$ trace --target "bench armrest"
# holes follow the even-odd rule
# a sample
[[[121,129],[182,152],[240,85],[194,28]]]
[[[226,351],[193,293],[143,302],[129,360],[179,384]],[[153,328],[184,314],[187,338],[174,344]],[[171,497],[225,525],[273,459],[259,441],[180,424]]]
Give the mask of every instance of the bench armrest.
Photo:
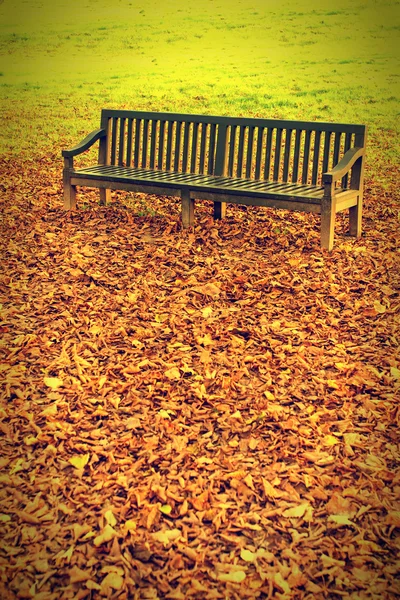
[[[97,140],[103,138],[107,133],[105,129],[97,129],[92,132],[82,141],[77,145],[70,149],[64,150],[62,152],[62,156],[65,158],[71,158],[82,153],[92,146]]]
[[[341,178],[348,173],[351,168],[357,160],[365,154],[365,148],[355,147],[349,150],[345,153],[343,157],[335,167],[328,172],[323,174],[322,178],[323,184],[329,184],[333,183]]]

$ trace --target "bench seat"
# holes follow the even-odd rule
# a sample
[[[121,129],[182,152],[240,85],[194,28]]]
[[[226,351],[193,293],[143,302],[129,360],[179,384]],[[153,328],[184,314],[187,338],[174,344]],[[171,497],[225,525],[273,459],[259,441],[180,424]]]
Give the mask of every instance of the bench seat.
[[[131,184],[136,190],[138,185],[149,186],[156,186],[161,185],[166,188],[164,195],[168,196],[169,189],[173,191],[188,189],[192,198],[199,198],[199,193],[207,192],[219,195],[226,193],[232,195],[230,202],[235,203],[235,196],[247,196],[251,198],[265,199],[265,204],[257,203],[258,206],[268,206],[268,199],[298,202],[306,200],[310,205],[310,212],[319,212],[324,192],[324,186],[276,182],[218,176],[154,170],[138,168],[104,165],[97,165],[75,170],[71,184],[84,186],[85,182],[90,187],[96,182],[112,189],[121,189],[120,184],[127,184],[127,189]],[[357,203],[357,190],[351,190],[336,188],[336,199],[338,203],[345,201],[353,205]],[[267,192],[268,198],[264,198]]]
[[[76,187],[97,187],[100,191],[100,204],[110,201],[110,190],[119,189],[181,198],[183,228],[194,226],[194,200],[211,200],[214,204],[214,218],[224,218],[227,203],[240,204],[313,212],[321,215],[321,246],[329,250],[333,248],[335,214],[349,208],[349,233],[357,237],[361,236],[361,226],[366,135],[366,126],[360,125],[218,116],[163,113],[104,109],[101,115],[100,128],[95,130],[77,145],[61,152],[64,158],[64,207],[68,210],[76,208]],[[98,163],[84,168],[76,168],[73,159],[99,141]]]

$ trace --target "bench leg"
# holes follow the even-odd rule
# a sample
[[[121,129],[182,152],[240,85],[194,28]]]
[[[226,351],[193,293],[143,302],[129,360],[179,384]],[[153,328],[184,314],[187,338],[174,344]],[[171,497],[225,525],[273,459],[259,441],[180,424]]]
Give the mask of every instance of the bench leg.
[[[100,188],[100,205],[104,206],[110,203],[111,201],[111,190],[109,189],[104,188]]]
[[[182,214],[182,224],[183,228],[193,227],[194,223],[194,199],[190,198],[190,193],[188,190],[184,190],[181,192]]]
[[[226,215],[226,202],[214,202],[214,219],[216,220],[223,219]]]
[[[349,234],[358,238],[361,236],[362,228],[362,196],[360,195],[356,206],[350,207],[349,212]]]
[[[334,229],[336,212],[335,208],[335,198],[329,195],[325,195],[322,200],[321,209],[321,247],[331,251],[333,247],[334,235]]]
[[[71,185],[70,182],[65,180],[64,183],[64,210],[72,210],[76,209],[76,186]]]

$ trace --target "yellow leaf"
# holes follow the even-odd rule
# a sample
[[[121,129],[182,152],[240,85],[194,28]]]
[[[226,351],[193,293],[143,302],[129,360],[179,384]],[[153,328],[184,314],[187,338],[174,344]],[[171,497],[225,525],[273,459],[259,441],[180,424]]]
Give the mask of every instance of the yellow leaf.
[[[116,525],[117,521],[111,509],[108,509],[104,514],[104,516],[108,524],[112,526],[112,527]]]
[[[240,583],[246,579],[246,573],[243,571],[232,571],[234,572],[226,573],[222,573],[218,574],[217,578],[221,581],[232,582]]]
[[[244,478],[244,481],[248,487],[254,491],[255,489],[252,476],[253,475],[249,474]]]
[[[50,389],[56,390],[64,385],[63,380],[57,377],[44,377],[44,379],[43,380],[46,386],[52,388]]]
[[[286,594],[289,594],[291,589],[289,585],[283,578],[281,574],[282,573],[276,572],[274,575],[274,583],[277,588],[281,591]]]
[[[346,515],[342,514],[338,514],[336,515],[331,515],[328,517],[328,521],[334,522],[336,524],[340,526],[343,526],[348,525],[353,526],[355,525]]]
[[[89,330],[89,331],[92,335],[96,335],[102,332],[103,330],[103,328],[97,325],[92,325]]]
[[[74,467],[78,469],[82,469],[86,466],[88,462],[90,457],[90,453],[86,453],[86,454],[75,456],[69,459],[69,463],[73,465]]]
[[[213,310],[211,306],[207,306],[202,309],[202,314],[203,318],[207,318],[211,316],[213,312]]]
[[[29,435],[24,438],[24,442],[27,446],[31,446],[38,442],[38,438],[32,435]]]
[[[135,531],[137,526],[136,527],[136,522],[132,520],[126,520],[124,524],[125,528],[129,531]]]
[[[180,372],[178,368],[176,367],[172,367],[164,372],[164,374],[168,379],[172,380],[176,379],[180,379]]]
[[[283,512],[283,516],[285,517],[292,518],[299,518],[303,517],[309,505],[308,501],[295,507],[287,509]]]
[[[240,553],[240,557],[243,558],[241,559],[247,562],[253,562],[256,557],[256,555],[252,552],[248,550],[244,549],[242,549]]]
[[[3,523],[11,521],[11,517],[9,515],[2,513],[0,515],[0,522],[4,522]]]
[[[98,388],[101,389],[104,385],[107,380],[107,377],[108,376],[104,375],[100,377],[98,381]]]
[[[336,362],[335,365],[336,368],[340,370],[345,369],[347,367],[346,363],[340,362]]]
[[[377,300],[375,300],[374,303],[374,307],[375,311],[379,314],[382,314],[386,312],[386,307],[383,305]]]
[[[181,536],[181,531],[178,529],[174,529],[170,530],[160,531],[150,534],[153,539],[166,545],[175,540]]]
[[[202,337],[200,336],[196,338],[197,343],[201,344],[204,346],[208,346],[212,344],[213,344],[213,340],[211,336],[207,333]]]
[[[323,444],[326,446],[333,446],[341,442],[338,440],[338,438],[332,435],[325,435],[323,439]]]
[[[328,379],[327,382],[328,386],[331,388],[335,389],[339,389],[339,386],[336,381],[332,379]]]
[[[172,511],[172,507],[169,505],[163,505],[160,507],[160,511],[164,514],[169,515]]]
[[[392,377],[396,379],[400,379],[400,371],[399,369],[395,367],[391,367],[390,369],[390,373]]]
[[[52,404],[41,411],[40,414],[42,416],[54,416],[57,414],[58,410],[58,408],[56,404]]]
[[[166,419],[171,419],[171,414],[174,414],[174,412],[170,410],[160,409],[158,412],[158,414],[162,417]]]
[[[231,416],[231,418],[241,419],[242,417],[242,416],[239,410],[235,411]]]
[[[115,531],[111,525],[107,524],[104,528],[102,533],[100,535],[96,536],[93,542],[96,547],[100,546],[102,544],[112,540],[116,535],[117,537],[117,532]]]

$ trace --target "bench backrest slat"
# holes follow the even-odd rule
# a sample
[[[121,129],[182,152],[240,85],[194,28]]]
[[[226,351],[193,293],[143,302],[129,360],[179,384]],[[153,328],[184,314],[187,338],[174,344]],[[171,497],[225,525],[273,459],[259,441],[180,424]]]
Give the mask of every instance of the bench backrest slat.
[[[132,164],[132,141],[133,123],[133,119],[128,119],[127,134],[126,156],[126,165],[130,167]]]
[[[314,139],[313,157],[312,166],[312,184],[317,184],[317,179],[319,167],[320,146],[321,140],[321,131],[316,131]]]
[[[309,184],[321,184],[322,174],[337,164],[345,152],[353,146],[365,146],[366,126],[331,123],[319,123],[236,117],[221,117],[105,109],[102,112],[101,127],[108,131],[108,137],[101,140],[99,158],[106,164],[175,171],[186,173],[212,174],[231,177]],[[348,176],[342,179],[343,186],[348,186]]]

